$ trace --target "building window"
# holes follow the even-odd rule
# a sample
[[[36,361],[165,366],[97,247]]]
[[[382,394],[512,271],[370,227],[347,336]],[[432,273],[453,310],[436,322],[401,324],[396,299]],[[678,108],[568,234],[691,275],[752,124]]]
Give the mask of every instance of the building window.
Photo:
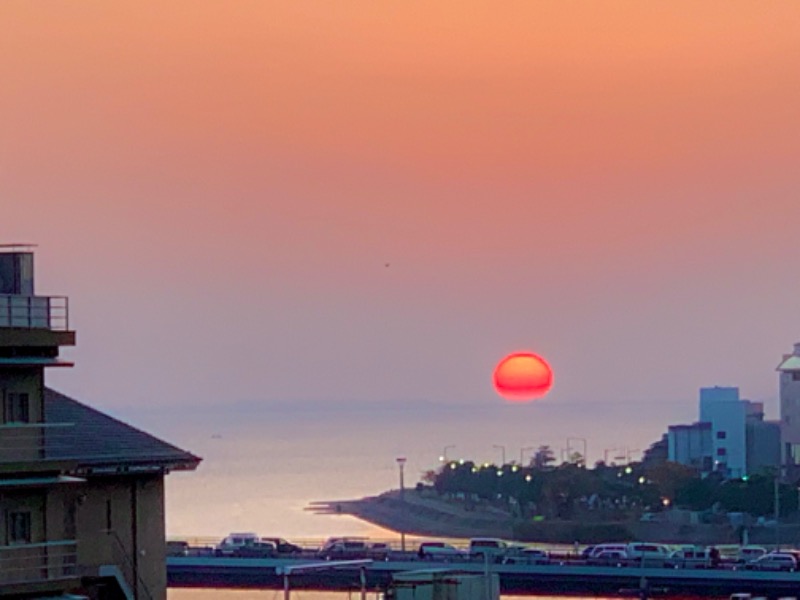
[[[106,501],[106,528],[109,533],[112,529],[112,504],[110,499]]]
[[[717,431],[716,434],[716,438],[719,439],[726,439],[727,436],[725,431]]]
[[[792,371],[792,380],[795,381],[800,381],[800,371]]]
[[[5,395],[4,410],[4,421],[7,423],[26,423],[30,422],[30,412],[29,408],[30,404],[28,393],[18,393],[10,392]]]
[[[16,511],[7,513],[7,544],[26,544],[31,543],[31,513],[27,511]]]
[[[718,448],[716,452],[717,456],[724,456],[727,454],[726,449],[727,448]]]

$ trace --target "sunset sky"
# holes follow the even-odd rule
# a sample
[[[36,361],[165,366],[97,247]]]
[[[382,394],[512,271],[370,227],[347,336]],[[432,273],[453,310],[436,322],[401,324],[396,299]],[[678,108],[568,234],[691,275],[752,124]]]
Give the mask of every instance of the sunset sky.
[[[422,400],[452,404],[502,403],[491,388],[494,365],[508,352],[528,349],[546,357],[556,374],[553,390],[539,402],[573,404],[577,421],[585,405],[631,405],[631,426],[648,422],[640,403],[676,403],[694,418],[699,386],[734,385],[776,415],[777,362],[800,338],[800,2],[454,2],[281,2],[0,2],[0,242],[36,242],[38,293],[70,295],[72,324],[78,333],[74,370],[50,374],[50,384],[102,408],[215,405],[242,402],[394,402]]]

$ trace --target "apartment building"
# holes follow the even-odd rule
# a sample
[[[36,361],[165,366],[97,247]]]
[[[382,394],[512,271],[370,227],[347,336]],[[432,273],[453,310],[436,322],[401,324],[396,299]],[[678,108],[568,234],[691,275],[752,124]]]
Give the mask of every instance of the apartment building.
[[[165,600],[166,592],[164,511],[164,477],[173,470],[195,470],[201,459],[45,386],[45,370],[72,366],[59,355],[62,348],[76,344],[75,332],[70,328],[68,297],[39,295],[34,292],[34,256],[30,247],[0,247],[0,473],[0,597],[33,598],[85,597],[94,600]]]

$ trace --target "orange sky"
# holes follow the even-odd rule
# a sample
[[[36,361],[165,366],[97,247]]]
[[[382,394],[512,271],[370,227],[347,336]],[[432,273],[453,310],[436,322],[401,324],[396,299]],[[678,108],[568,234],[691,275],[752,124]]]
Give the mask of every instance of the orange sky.
[[[53,378],[63,388],[104,404],[219,402],[220,398],[429,399],[453,402],[494,401],[490,376],[496,360],[510,351],[529,348],[549,358],[557,379],[548,401],[677,401],[694,413],[697,386],[739,384],[745,397],[773,399],[777,358],[799,338],[795,268],[800,128],[800,5],[794,2],[282,2],[192,2],[3,2],[0,6],[0,184],[2,241],[37,241],[40,291],[70,294],[80,342],[76,370]]]

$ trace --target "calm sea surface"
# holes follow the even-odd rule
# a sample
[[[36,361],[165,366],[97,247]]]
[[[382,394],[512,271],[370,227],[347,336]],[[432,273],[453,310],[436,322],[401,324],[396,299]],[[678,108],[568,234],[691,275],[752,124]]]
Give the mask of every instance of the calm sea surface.
[[[187,411],[116,412],[118,416],[205,459],[196,472],[174,472],[167,477],[167,532],[170,537],[220,537],[234,531],[252,531],[264,536],[281,536],[302,542],[338,535],[395,536],[345,515],[316,515],[304,510],[314,500],[355,499],[399,487],[398,457],[406,457],[405,484],[412,487],[426,470],[436,468],[445,448],[449,457],[499,463],[505,454],[506,461],[529,459],[533,447],[548,443],[558,454],[570,437],[573,448],[580,450],[585,439],[590,462],[618,453],[614,448],[627,448],[636,456],[665,431],[668,424],[693,419],[694,403],[606,404],[567,404],[542,401],[525,405],[510,405],[492,400],[484,406],[459,407],[418,402],[394,405],[295,404],[278,406],[253,403]]]
[[[519,407],[490,402],[485,406],[459,407],[417,403],[390,406],[294,405],[271,406],[252,404],[189,411],[117,411],[117,416],[205,459],[196,472],[174,472],[167,477],[167,536],[211,540],[235,531],[252,531],[264,536],[280,536],[309,545],[333,535],[361,535],[396,540],[397,535],[343,515],[315,515],[304,509],[314,500],[352,499],[377,494],[400,485],[397,457],[406,457],[406,485],[413,486],[425,471],[437,467],[439,457],[446,449],[449,457],[495,462],[518,460],[530,456],[530,448],[546,443],[559,452],[569,438],[585,438],[590,461],[596,460],[613,448],[642,449],[660,437],[668,424],[692,419],[693,405],[647,404],[647,420],[642,419],[642,405],[560,405],[543,402]],[[174,590],[169,591],[169,600],[281,600],[280,591],[206,590]],[[348,593],[292,592],[293,600],[348,600]]]

